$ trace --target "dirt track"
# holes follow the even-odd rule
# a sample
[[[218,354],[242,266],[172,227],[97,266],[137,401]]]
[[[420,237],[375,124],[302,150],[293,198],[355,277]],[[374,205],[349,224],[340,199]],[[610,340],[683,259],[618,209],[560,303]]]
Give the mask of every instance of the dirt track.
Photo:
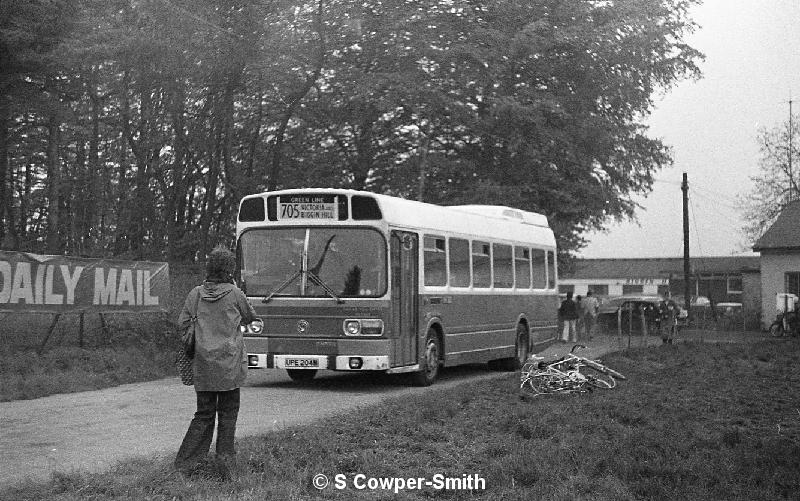
[[[40,399],[0,403],[0,420],[3,430],[0,440],[0,484],[7,484],[27,478],[46,480],[52,472],[73,470],[104,471],[119,461],[134,457],[171,457],[176,451],[195,409],[195,396],[191,388],[181,385],[177,377],[152,382],[131,384],[109,389],[45,397]],[[283,371],[251,371],[242,393],[242,404],[237,431],[237,439],[312,421],[360,406],[373,404],[390,397],[443,389],[466,382],[498,376],[481,365],[445,370],[441,380],[433,388],[415,388],[407,386],[401,378],[323,372],[312,382],[305,384],[292,383]],[[589,349],[581,351],[586,356],[597,357],[628,345],[626,340],[604,338],[587,343]],[[563,354],[569,347],[557,343],[541,353],[548,354]],[[634,346],[642,345],[640,337],[634,341]],[[650,343],[661,343],[657,338],[650,338]]]

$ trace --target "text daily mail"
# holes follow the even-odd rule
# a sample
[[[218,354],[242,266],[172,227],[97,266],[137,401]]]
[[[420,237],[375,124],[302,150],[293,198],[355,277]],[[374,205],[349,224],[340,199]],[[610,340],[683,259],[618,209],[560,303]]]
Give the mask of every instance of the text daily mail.
[[[154,295],[151,286],[151,270],[143,269],[129,269],[121,267],[94,267],[85,274],[86,267],[22,262],[11,263],[7,261],[0,261],[0,304],[20,305],[50,305],[54,306],[82,304],[96,306],[159,306],[159,295]]]

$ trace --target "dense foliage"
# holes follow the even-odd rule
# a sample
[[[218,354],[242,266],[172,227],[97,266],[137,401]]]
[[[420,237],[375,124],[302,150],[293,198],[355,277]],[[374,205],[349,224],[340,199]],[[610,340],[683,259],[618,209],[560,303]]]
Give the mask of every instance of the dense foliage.
[[[580,248],[582,232],[634,214],[632,196],[650,191],[655,173],[671,161],[667,146],[648,136],[643,120],[651,110],[653,94],[668,90],[678,79],[697,76],[701,55],[682,41],[694,27],[687,11],[697,0],[306,0],[230,0],[4,0],[0,5],[0,237],[3,248],[67,254],[187,259],[230,237],[239,197],[266,189],[306,186],[344,187],[376,191],[438,203],[486,203],[510,205],[547,214],[565,251]]]

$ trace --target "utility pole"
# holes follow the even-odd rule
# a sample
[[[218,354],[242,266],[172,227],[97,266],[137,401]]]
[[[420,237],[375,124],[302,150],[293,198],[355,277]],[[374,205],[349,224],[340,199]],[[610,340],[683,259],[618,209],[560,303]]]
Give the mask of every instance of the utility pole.
[[[683,264],[684,272],[684,305],[687,313],[690,313],[691,300],[690,293],[690,273],[689,232],[688,201],[688,178],[687,173],[683,172],[681,188],[683,195],[683,230],[684,260]]]
[[[793,196],[794,186],[792,165],[793,135],[792,102],[791,96],[789,100],[789,137],[788,160],[789,182],[789,202],[793,201]]]

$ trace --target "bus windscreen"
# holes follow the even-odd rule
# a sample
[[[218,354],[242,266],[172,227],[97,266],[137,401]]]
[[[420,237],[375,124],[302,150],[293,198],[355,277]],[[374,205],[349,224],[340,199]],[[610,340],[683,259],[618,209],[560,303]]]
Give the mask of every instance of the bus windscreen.
[[[317,297],[329,297],[326,287],[340,297],[378,297],[385,294],[387,285],[386,244],[384,237],[378,231],[366,228],[314,227],[310,228],[294,228],[252,229],[242,233],[240,240],[242,285],[248,296],[263,295]]]

